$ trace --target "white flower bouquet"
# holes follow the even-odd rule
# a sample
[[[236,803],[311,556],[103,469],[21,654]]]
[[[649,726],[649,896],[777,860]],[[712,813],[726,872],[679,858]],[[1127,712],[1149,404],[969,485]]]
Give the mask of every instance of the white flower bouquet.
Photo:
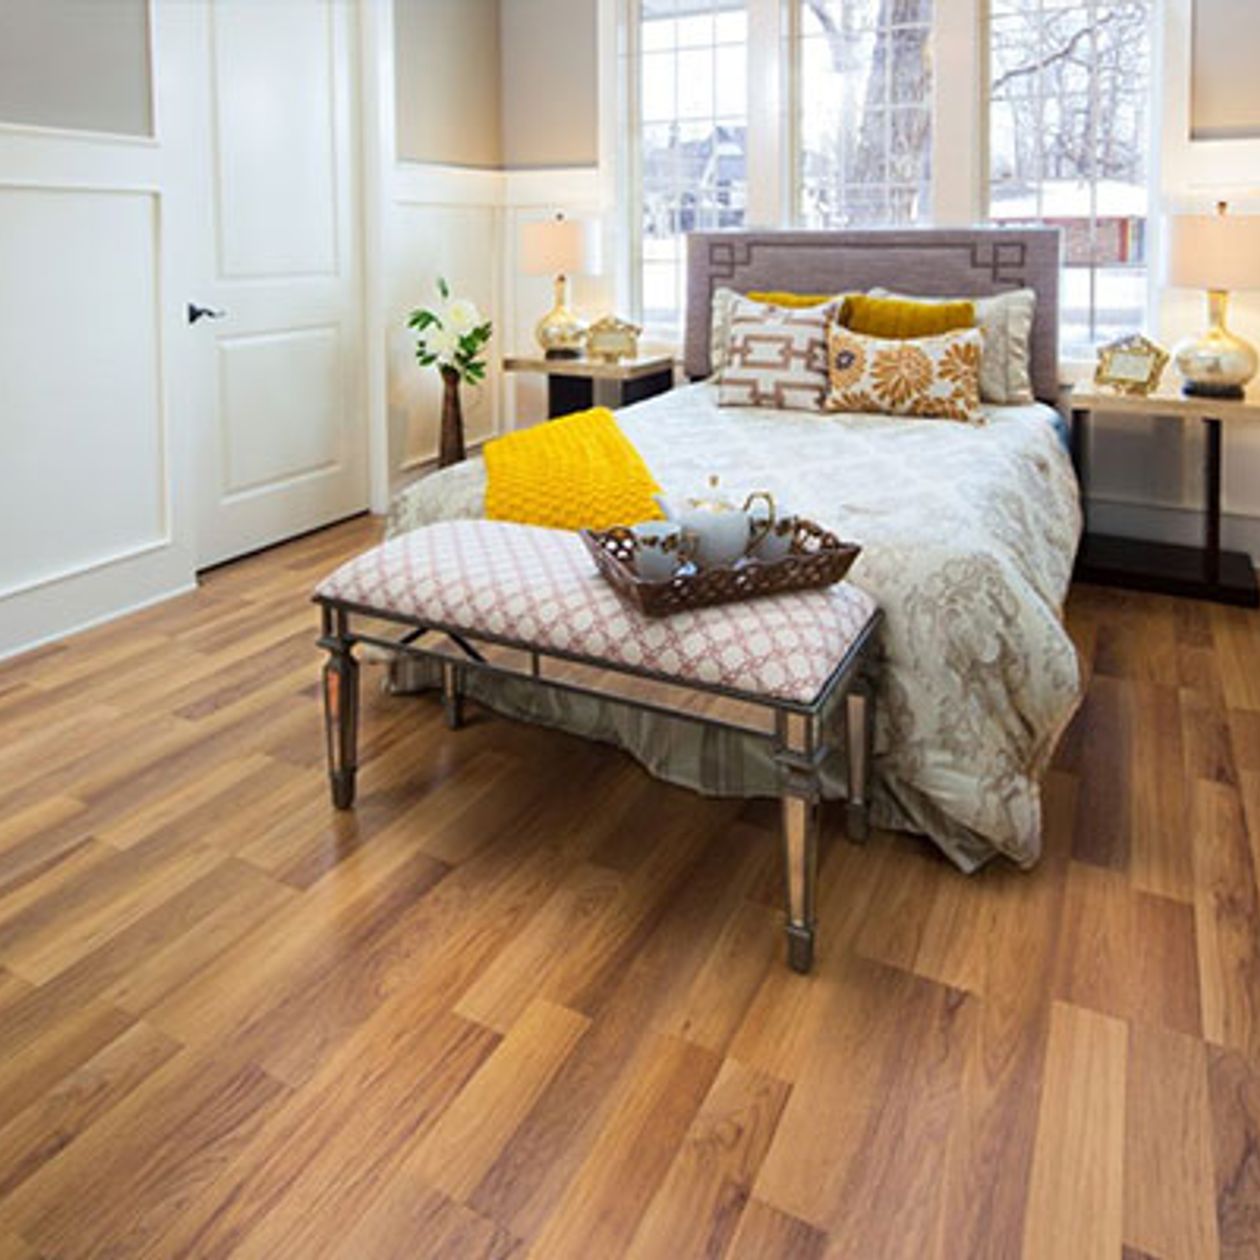
[[[443,303],[439,309],[419,308],[411,312],[406,323],[416,333],[416,358],[422,367],[438,366],[444,377],[453,376],[459,381],[470,384],[481,383],[486,377],[486,363],[484,352],[492,333],[491,321],[483,321],[475,303],[465,298],[451,298],[448,283],[439,277],[436,288]]]

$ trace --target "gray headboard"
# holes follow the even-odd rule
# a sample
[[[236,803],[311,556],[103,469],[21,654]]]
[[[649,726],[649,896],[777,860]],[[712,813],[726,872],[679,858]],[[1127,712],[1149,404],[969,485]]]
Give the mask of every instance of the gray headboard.
[[[709,330],[712,292],[723,285],[739,291],[776,289],[817,293],[863,290],[879,286],[906,293],[930,296],[984,296],[1021,287],[1033,288],[1038,295],[1031,347],[1031,375],[1036,396],[1053,404],[1059,395],[1058,354],[1060,235],[1058,228],[895,229],[891,230],[699,232],[688,235],[685,371],[692,379],[710,375]]]

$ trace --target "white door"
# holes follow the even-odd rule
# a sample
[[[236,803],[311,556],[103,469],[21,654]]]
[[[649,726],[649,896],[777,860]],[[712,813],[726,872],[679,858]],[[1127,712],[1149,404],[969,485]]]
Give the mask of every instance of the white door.
[[[345,0],[204,0],[195,6],[199,68],[192,90],[202,124],[199,145],[200,221],[186,238],[201,253],[200,282],[186,302],[207,311],[188,327],[194,433],[192,480],[197,503],[197,564],[200,569],[363,510],[368,503],[356,149],[354,6]]]

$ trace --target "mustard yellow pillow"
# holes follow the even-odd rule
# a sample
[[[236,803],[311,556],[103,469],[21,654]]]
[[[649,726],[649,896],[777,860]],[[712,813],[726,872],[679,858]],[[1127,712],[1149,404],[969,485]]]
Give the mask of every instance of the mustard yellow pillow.
[[[906,299],[850,295],[845,300],[840,313],[840,323],[854,332],[885,339],[901,340],[940,335],[945,333],[974,327],[976,323],[975,303],[969,300],[931,302]]]
[[[835,300],[836,295],[799,294],[786,291],[754,291],[744,295],[751,300],[790,309],[801,309],[819,306]]]

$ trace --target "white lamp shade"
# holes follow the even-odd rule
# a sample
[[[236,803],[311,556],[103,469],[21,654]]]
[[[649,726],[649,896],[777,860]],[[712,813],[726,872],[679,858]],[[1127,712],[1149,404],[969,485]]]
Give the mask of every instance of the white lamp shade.
[[[589,273],[595,268],[595,262],[589,226],[585,221],[557,217],[536,222],[528,222],[522,225],[520,257],[521,271],[531,275],[567,275]]]
[[[1260,288],[1260,215],[1175,215],[1170,222],[1169,247],[1169,282],[1172,286],[1211,290],[1231,291]]]

